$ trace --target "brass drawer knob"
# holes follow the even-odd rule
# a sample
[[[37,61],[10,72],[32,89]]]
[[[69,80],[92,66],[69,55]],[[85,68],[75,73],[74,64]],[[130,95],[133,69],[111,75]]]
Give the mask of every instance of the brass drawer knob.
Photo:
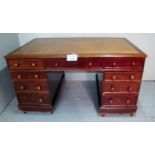
[[[40,98],[39,101],[41,104],[43,102],[43,98]]]
[[[114,68],[116,66],[116,62],[113,62],[112,66],[113,64]]]
[[[23,77],[20,75],[18,75],[17,78],[20,79]]]
[[[115,80],[116,78],[116,76],[114,74],[112,77],[112,80]]]
[[[21,85],[20,90],[24,90],[24,86],[22,86]]]
[[[38,74],[35,74],[34,76],[36,79],[39,78]]]
[[[32,63],[32,66],[35,67],[36,65],[36,63]]]
[[[130,85],[128,88],[129,91],[132,91],[132,87]]]
[[[133,68],[136,64],[135,62],[132,62],[132,63]]]
[[[110,89],[112,93],[115,89],[113,86],[112,86]]]
[[[58,65],[58,63],[56,63],[53,65],[57,67]]]
[[[38,85],[37,90],[41,90],[41,87],[39,86]]]
[[[17,67],[20,65],[17,63],[15,63],[14,66]]]
[[[113,98],[109,99],[109,101],[112,105],[113,102],[113,99],[111,99]]]
[[[92,66],[92,62],[89,62],[89,66]]]
[[[132,80],[135,78],[134,75],[131,75],[130,78]]]
[[[130,99],[127,99],[126,102],[128,104],[132,103],[131,102]]]

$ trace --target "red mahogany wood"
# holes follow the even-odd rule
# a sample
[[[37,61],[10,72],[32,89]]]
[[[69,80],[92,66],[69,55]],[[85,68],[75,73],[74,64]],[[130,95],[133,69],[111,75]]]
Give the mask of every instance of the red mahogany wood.
[[[32,70],[36,70],[43,69],[43,61],[41,59],[37,59],[33,58],[35,59],[9,59],[8,61],[8,65],[9,69],[14,69],[18,70],[22,69],[21,70],[25,69]]]
[[[51,105],[50,99],[48,93],[36,93],[32,92],[34,93],[17,93],[17,97],[19,102],[20,102],[21,105],[29,106],[36,105],[34,106],[39,105],[45,105],[43,104],[47,105]]]
[[[124,105],[122,106],[126,105],[124,106],[129,105],[136,105],[137,101],[137,94],[106,94],[104,95],[103,95],[102,99],[103,103],[101,104],[102,106],[109,105]]]
[[[47,81],[47,73],[45,72],[31,72],[17,71],[13,71],[11,72],[13,80],[16,81],[32,81],[30,80],[35,81],[33,80],[38,81]]]
[[[110,57],[112,58],[104,58],[104,60],[102,64],[103,64],[103,68],[124,68],[139,69],[143,69],[144,65],[144,58],[116,58]]]
[[[50,105],[32,105],[34,104],[27,105],[23,104],[19,104],[18,106],[21,111],[26,112],[30,111],[37,112],[51,112],[52,114],[53,110],[53,107]]]
[[[119,92],[124,93],[138,93],[139,91],[140,83],[138,82],[134,82],[136,81],[132,82],[133,81],[129,82],[131,81],[125,82],[127,81],[120,81],[122,82],[118,81],[114,82],[110,81],[111,82],[105,82],[103,86],[103,90],[104,94],[109,93],[121,93]]]
[[[26,82],[24,81],[20,82],[22,81],[18,81],[14,82],[14,83],[16,91],[17,92],[48,92],[48,82],[34,81],[26,81]]]
[[[107,81],[141,81],[142,77],[142,72],[137,71],[139,72],[129,72],[123,71],[125,72],[105,72],[104,76],[104,80]]]
[[[137,109],[137,106],[135,105],[126,106],[126,105],[119,106],[117,105],[118,106],[112,105],[106,105],[108,106],[104,106],[100,107],[100,110],[99,110],[102,116],[106,115],[104,114],[109,114],[109,113],[111,114],[116,113],[114,114],[118,113],[116,114],[122,114],[126,113],[129,114],[127,113],[131,114],[135,113]]]
[[[100,58],[78,58],[78,60],[76,61],[67,61],[66,58],[49,58],[51,59],[46,59],[44,62],[45,71],[46,70],[52,70],[50,69],[57,70],[64,70],[62,69],[67,70],[101,70],[103,69],[101,63],[102,59]]]
[[[65,72],[52,72],[47,75],[46,74],[47,80],[48,81],[39,81],[34,79],[34,81],[30,80],[31,81],[25,80],[19,81],[15,81],[14,83],[17,95],[17,98],[19,102],[19,108],[20,110],[25,112],[28,111],[32,111],[49,112],[53,112],[54,105],[54,101],[57,94],[57,92],[63,79],[64,73]],[[24,75],[25,72],[21,73]],[[41,72],[39,75],[40,75],[43,73]],[[43,75],[45,75],[44,72]],[[25,77],[27,77],[26,75]],[[21,89],[22,87],[22,91]]]
[[[64,71],[99,71],[102,75],[99,79],[98,84],[100,99],[99,110],[101,114],[110,113],[132,113],[136,112],[137,106],[137,101],[139,93],[145,61],[146,54],[139,49],[134,45],[127,40],[123,38],[60,38],[54,39],[48,38],[50,39],[36,39],[18,49],[6,56],[8,67],[11,72],[17,96],[19,103],[19,109],[23,111],[37,111],[48,112],[53,111],[54,104],[54,100],[57,94],[58,89],[62,80],[64,76]],[[67,61],[67,55],[71,53],[75,53],[79,56],[77,61]]]

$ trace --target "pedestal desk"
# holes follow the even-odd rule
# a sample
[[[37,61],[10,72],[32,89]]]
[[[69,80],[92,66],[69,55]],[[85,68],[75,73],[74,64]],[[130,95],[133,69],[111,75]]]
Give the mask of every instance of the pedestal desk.
[[[53,110],[54,100],[59,88],[64,75],[64,71],[91,71],[99,73],[97,80],[100,103],[99,104],[99,111],[103,116],[107,113],[128,113],[131,115],[136,112],[137,106],[137,102],[140,88],[146,55],[146,54],[136,47],[125,38],[56,38],[58,39],[50,38],[42,38],[33,40],[22,47],[21,47],[9,54],[5,57],[12,76],[17,98],[19,103],[19,109],[25,112],[30,111],[52,112]],[[70,56],[72,57],[68,60],[67,60]]]

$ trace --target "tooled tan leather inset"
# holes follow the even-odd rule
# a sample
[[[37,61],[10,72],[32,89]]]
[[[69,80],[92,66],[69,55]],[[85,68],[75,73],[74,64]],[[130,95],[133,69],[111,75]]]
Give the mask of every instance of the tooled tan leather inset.
[[[135,47],[131,44],[125,39],[121,38],[60,38],[49,38],[45,39],[36,39],[20,48],[15,51],[12,55],[31,56],[39,56],[37,55],[45,56],[62,57],[66,57],[67,54],[74,53],[79,54],[77,55],[87,57],[96,56],[102,56],[110,54],[113,55],[122,55],[122,54],[126,55],[131,54],[136,55],[140,55],[144,54],[140,52],[140,50]]]

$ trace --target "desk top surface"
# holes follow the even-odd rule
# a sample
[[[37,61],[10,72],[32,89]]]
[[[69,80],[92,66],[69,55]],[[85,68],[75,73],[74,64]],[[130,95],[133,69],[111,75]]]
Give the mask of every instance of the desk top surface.
[[[122,38],[42,38],[38,39],[35,39],[28,43],[6,56],[7,58],[12,57],[22,57],[26,58],[33,57],[37,58],[42,57],[57,57],[55,58],[63,57],[67,57],[65,56],[72,53],[76,53],[79,57],[108,57],[112,56],[137,57],[146,57],[146,54],[144,53],[127,40],[128,39]]]

